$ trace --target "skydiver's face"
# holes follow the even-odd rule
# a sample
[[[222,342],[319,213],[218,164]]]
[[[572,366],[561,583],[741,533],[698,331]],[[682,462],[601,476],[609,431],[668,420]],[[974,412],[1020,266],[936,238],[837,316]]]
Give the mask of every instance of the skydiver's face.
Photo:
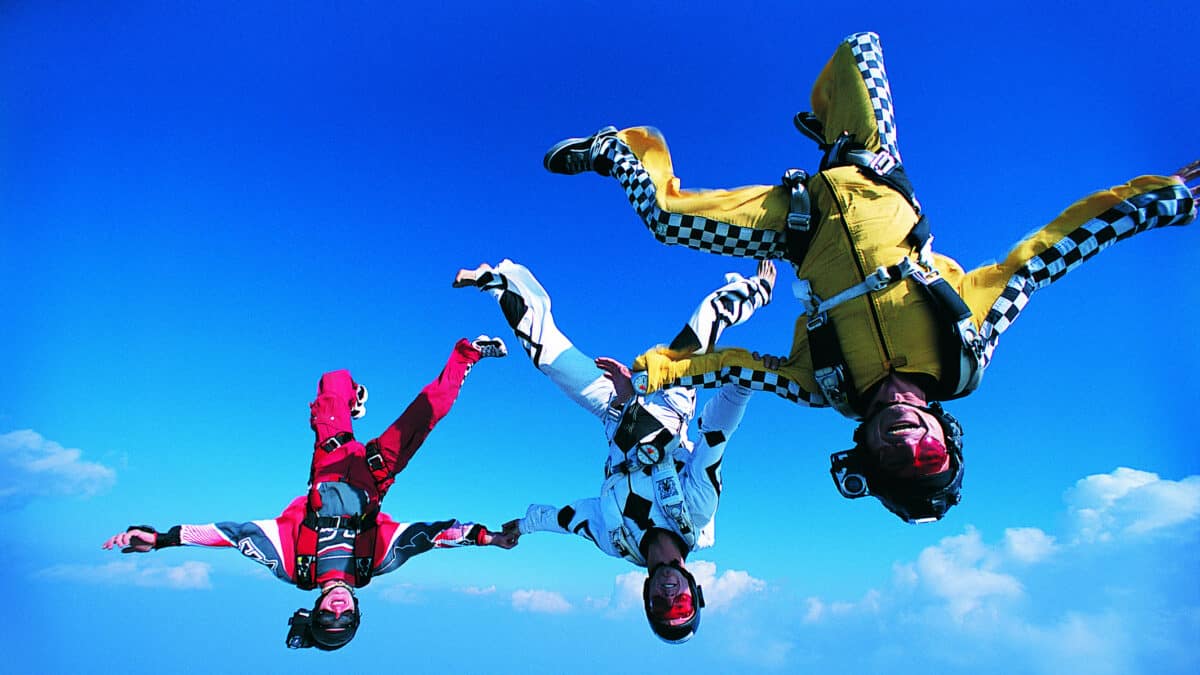
[[[899,478],[909,478],[939,473],[950,468],[950,459],[946,447],[944,431],[937,418],[930,413],[914,406],[900,403],[892,403],[881,408],[867,419],[862,426],[860,440],[862,445],[866,447],[880,470]]]
[[[695,609],[689,582],[679,570],[667,565],[658,566],[650,580],[648,610],[654,619],[674,625],[685,623],[695,615]]]
[[[339,584],[325,594],[321,600],[317,607],[318,611],[326,611],[332,613],[336,619],[346,612],[354,612],[355,607],[353,594],[347,586]]]

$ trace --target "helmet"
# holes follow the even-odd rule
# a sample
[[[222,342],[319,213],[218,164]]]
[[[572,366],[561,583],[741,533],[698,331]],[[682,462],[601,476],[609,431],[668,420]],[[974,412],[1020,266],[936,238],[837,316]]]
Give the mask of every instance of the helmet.
[[[324,596],[334,587],[330,587],[322,592],[311,610],[302,608],[297,610],[288,621],[290,627],[286,642],[287,646],[294,649],[315,647],[324,651],[331,651],[341,648],[350,642],[355,635],[361,618],[357,597],[354,598],[354,609],[335,616],[333,612],[319,608]]]
[[[643,588],[644,609],[651,628],[658,637],[667,643],[678,644],[688,641],[697,632],[700,622],[701,610],[705,605],[702,589],[691,574],[681,565],[673,561],[668,563],[661,563],[650,569]],[[680,572],[690,586],[688,592],[680,594],[670,607],[654,607],[650,593],[651,581],[660,567],[669,566]]]
[[[940,520],[949,509],[960,502],[964,468],[962,452],[963,429],[957,419],[944,410],[940,404],[936,402],[919,408],[937,419],[943,430],[950,461],[950,468],[934,475],[901,478],[879,470],[862,441],[862,430],[869,418],[855,430],[856,448],[831,454],[831,472],[835,485],[843,497],[853,499],[873,495],[890,511],[908,523],[922,523]]]

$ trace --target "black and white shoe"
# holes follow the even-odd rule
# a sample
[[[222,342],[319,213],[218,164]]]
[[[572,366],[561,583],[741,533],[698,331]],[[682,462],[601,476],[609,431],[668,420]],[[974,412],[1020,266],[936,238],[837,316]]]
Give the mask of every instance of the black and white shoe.
[[[592,170],[604,176],[611,167],[611,162],[596,162],[601,157],[605,140],[616,137],[617,129],[612,126],[606,126],[587,138],[568,138],[552,146],[544,156],[544,166],[550,172],[568,175],[573,175]]]
[[[352,419],[359,419],[366,415],[365,403],[368,398],[368,390],[364,385],[356,384],[356,400],[351,408],[351,415]]]
[[[481,354],[481,358],[487,358],[491,357],[496,358],[505,357],[507,354],[507,349],[505,343],[499,338],[495,338],[484,335],[479,335],[471,344]]]

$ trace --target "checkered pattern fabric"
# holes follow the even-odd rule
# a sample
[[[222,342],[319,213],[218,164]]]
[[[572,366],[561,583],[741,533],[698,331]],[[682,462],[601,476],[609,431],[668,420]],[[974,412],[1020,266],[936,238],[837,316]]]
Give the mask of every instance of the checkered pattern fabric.
[[[818,392],[809,392],[800,387],[796,382],[776,372],[755,370],[741,366],[730,366],[715,372],[702,373],[683,377],[668,386],[679,386],[705,388],[719,387],[729,383],[737,384],[753,390],[768,392],[804,406],[817,407],[827,407],[824,397]]]
[[[699,216],[667,212],[660,209],[656,199],[656,188],[649,174],[629,147],[618,139],[614,139],[606,144],[605,154],[613,163],[612,174],[622,185],[633,208],[659,241],[668,245],[682,245],[693,249],[721,255],[762,259],[781,259],[785,252],[785,234],[779,231],[742,227]]]
[[[844,40],[849,44],[863,78],[875,115],[882,148],[901,161],[897,143],[892,97],[883,61],[883,57],[878,35],[872,32],[854,33]]]
[[[1122,202],[1070,232],[1056,243],[1032,258],[1012,276],[1000,296],[987,313],[981,331],[986,344],[982,365],[989,363],[1001,334],[1010,327],[1027,304],[1032,294],[1056,281],[1114,243],[1144,231],[1164,226],[1185,224],[1192,219],[1195,206],[1190,192],[1184,186],[1174,186],[1144,193]]]

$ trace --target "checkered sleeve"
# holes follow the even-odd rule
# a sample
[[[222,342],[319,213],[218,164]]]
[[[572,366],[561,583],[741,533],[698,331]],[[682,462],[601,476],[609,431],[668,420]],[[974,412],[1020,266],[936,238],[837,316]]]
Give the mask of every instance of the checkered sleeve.
[[[658,241],[668,245],[682,245],[693,249],[721,255],[762,259],[781,259],[786,252],[785,235],[782,230],[746,227],[724,222],[699,215],[669,212],[659,207],[657,197],[658,189],[651,175],[630,147],[617,138],[609,142],[606,155],[613,161],[612,175],[620,182],[633,208]]]
[[[1000,268],[1014,270],[984,317],[980,330],[985,341],[984,366],[990,361],[1001,334],[1008,329],[1027,305],[1032,294],[1056,281],[1113,244],[1141,232],[1161,227],[1184,225],[1194,220],[1197,208],[1194,198],[1184,185],[1172,179],[1157,177],[1143,177],[1123,186],[1091,196],[1070,208],[1048,226],[1019,244]]]

